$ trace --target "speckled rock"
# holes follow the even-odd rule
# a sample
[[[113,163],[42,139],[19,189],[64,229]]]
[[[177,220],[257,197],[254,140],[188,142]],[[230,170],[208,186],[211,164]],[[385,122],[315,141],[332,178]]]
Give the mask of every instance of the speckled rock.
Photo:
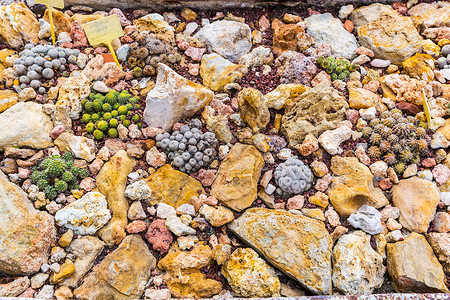
[[[286,51],[281,54],[275,61],[275,66],[278,67],[277,71],[277,75],[280,76],[280,83],[285,84],[301,84],[306,86],[310,86],[311,81],[314,77],[318,71],[318,70],[315,64],[315,60],[311,57],[308,57],[303,54],[299,52],[293,51]]]
[[[383,257],[373,249],[370,244],[370,240],[371,236],[361,231],[354,232],[341,236],[333,249],[333,283],[334,287],[344,294],[351,295],[372,294],[375,289],[380,287],[383,283],[386,269],[383,264]]]
[[[239,64],[234,64],[229,61],[218,54],[212,53],[203,56],[201,60],[200,71],[200,75],[203,80],[203,84],[207,87],[214,91],[218,92],[222,91],[225,86],[230,83],[233,83],[241,79],[248,71],[247,67],[243,65]]]
[[[10,5],[5,5],[0,7],[0,35],[3,41],[11,48],[19,48],[23,46],[27,43],[32,43],[37,44],[39,41],[38,35],[40,28],[39,22],[33,12],[23,3],[14,3]]]
[[[125,196],[130,199],[135,201],[138,200],[144,200],[148,199],[151,195],[152,192],[144,180],[139,180],[127,186],[125,192]]]
[[[279,296],[280,290],[280,283],[278,278],[275,273],[275,270],[271,267],[251,248],[239,248],[234,251],[226,262],[222,265],[222,272],[233,290],[239,297],[268,297]]]
[[[175,170],[168,164],[166,164],[148,177],[145,181],[151,190],[152,193],[148,200],[148,201],[152,206],[161,202],[171,205],[176,208],[185,203],[188,203],[192,196],[198,196],[204,192],[203,188],[200,182],[185,173]]]
[[[450,292],[445,285],[445,278],[443,270],[438,260],[435,256],[432,249],[423,235],[414,232],[404,239],[406,240],[387,244],[387,269],[389,274],[393,281],[393,287],[398,292],[408,293],[412,292],[423,293],[431,293]]]
[[[137,299],[143,294],[146,284],[151,275],[151,269],[156,267],[156,260],[153,256],[145,243],[139,235],[132,234],[125,237],[119,247],[111,253],[106,256],[101,262],[84,280],[81,286],[74,290],[74,294],[77,299],[104,299],[108,297],[112,299]]]
[[[54,140],[55,145],[59,147],[60,151],[69,151],[77,158],[85,159],[86,161],[90,162],[95,159],[97,149],[94,140],[81,136],[76,136],[72,134],[67,132],[62,132],[58,137],[55,141]]]
[[[23,293],[30,285],[30,279],[26,276],[22,277],[20,277],[11,282],[3,284],[0,284],[0,297],[16,297]]]
[[[236,211],[241,211],[251,205],[257,196],[257,185],[264,162],[261,153],[253,146],[237,143],[232,147],[220,166],[215,180],[211,187],[211,195],[215,197],[225,205]]]
[[[165,130],[170,130],[173,125],[184,118],[190,117],[203,108],[213,99],[213,92],[201,85],[193,82],[181,76],[164,64],[158,64],[158,73],[155,87],[147,94],[146,103],[146,108],[144,112],[143,121],[151,127],[159,127]]]
[[[125,197],[124,193],[128,175],[133,169],[136,163],[134,159],[130,158],[124,150],[120,150],[106,163],[103,166],[96,178],[96,184],[100,192],[105,196],[108,203],[108,207],[111,211],[113,216],[109,223],[98,232],[99,237],[108,245],[118,245],[126,235],[125,230],[127,223],[128,200]]]
[[[341,216],[346,217],[355,212],[364,204],[378,208],[380,208],[390,203],[384,195],[381,189],[373,187],[373,176],[368,167],[358,161],[358,159],[354,157],[344,157],[334,156],[331,161],[331,170],[335,176],[328,191],[328,195],[331,203],[336,210]]]
[[[27,194],[18,186],[8,181],[7,177],[0,171],[0,272],[14,275],[27,274],[38,272],[42,264],[47,262],[51,244],[56,241],[56,230],[54,224],[53,217],[45,212],[36,210],[28,198]]]
[[[229,224],[229,228],[240,238],[256,250],[273,265],[297,281],[303,286],[315,294],[331,294],[331,254],[332,242],[323,222],[302,216],[292,214],[282,210],[271,210],[263,208],[249,208],[240,217]]]
[[[359,109],[366,108],[375,107],[378,112],[381,112],[384,105],[381,102],[381,98],[376,94],[368,90],[363,88],[359,88],[355,87],[355,88],[348,88],[349,93],[349,97],[348,101],[351,108]]]
[[[400,216],[399,220],[403,227],[411,231],[419,232],[420,233],[427,232],[429,224],[433,219],[440,196],[439,191],[435,183],[428,180],[417,178],[419,177],[411,177],[411,178],[400,180],[399,184],[394,186],[392,190],[392,204],[400,209]]]
[[[234,215],[232,211],[222,206],[215,207],[205,204],[200,208],[199,213],[204,216],[207,221],[213,226],[215,227],[219,227],[224,225],[230,222],[234,219]]]
[[[262,130],[266,127],[270,120],[270,113],[266,105],[263,100],[263,96],[261,92],[255,89],[251,88],[245,88],[239,92],[237,99],[239,107],[239,112],[242,120],[246,122],[250,127],[254,133],[258,133],[261,129]]]
[[[152,13],[144,16],[134,21],[133,24],[140,31],[154,32],[157,38],[164,41],[169,44],[174,44],[175,42],[174,32],[174,28],[171,26],[164,20],[163,16],[157,13]]]

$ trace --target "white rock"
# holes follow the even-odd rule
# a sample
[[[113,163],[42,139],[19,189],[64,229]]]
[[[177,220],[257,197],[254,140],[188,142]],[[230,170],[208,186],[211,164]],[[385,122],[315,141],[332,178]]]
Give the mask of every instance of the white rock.
[[[156,147],[152,147],[149,151],[146,152],[146,162],[152,167],[157,168],[162,166],[165,165],[167,157],[165,153],[159,151]]]
[[[420,178],[425,179],[431,181],[433,181],[433,175],[431,171],[429,170],[423,170],[425,171],[421,171],[417,172],[417,176]]]
[[[438,132],[433,134],[433,137],[431,142],[430,145],[431,148],[434,149],[448,148],[450,144],[446,137],[442,134]]]
[[[83,136],[77,136],[71,133],[63,132],[58,137],[54,142],[58,147],[60,151],[70,151],[76,158],[80,158],[90,162],[95,159],[97,150],[96,145],[94,140],[87,138]]]
[[[363,231],[373,235],[380,233],[383,229],[381,222],[381,214],[378,210],[372,207],[365,204],[360,207],[356,213],[351,214],[347,220],[353,227],[362,229]]]
[[[276,188],[274,185],[270,184],[268,184],[265,190],[265,192],[269,195],[273,194],[275,192]]]
[[[128,219],[133,220],[141,220],[146,218],[146,214],[145,214],[144,210],[140,201],[134,201],[130,206],[128,210]]]
[[[339,19],[335,18],[329,13],[317,14],[309,17],[304,20],[307,24],[307,32],[314,40],[316,45],[323,43],[329,44],[331,48],[332,56],[339,57],[343,57],[351,59],[355,56],[355,52],[359,45],[354,35],[350,33],[344,28],[342,23]]]
[[[376,162],[370,165],[369,167],[373,175],[380,177],[387,177],[387,173],[388,165],[383,161],[376,161]]]
[[[34,297],[37,299],[41,299],[50,300],[54,299],[53,294],[54,296],[54,285],[44,285],[40,292]]]
[[[441,192],[440,195],[440,201],[445,204],[445,205],[450,206],[450,192]]]
[[[157,217],[162,219],[166,219],[172,216],[175,216],[176,218],[176,212],[175,208],[170,205],[166,204],[161,202],[162,203],[159,203],[156,211],[157,213]]]
[[[386,242],[391,243],[399,241],[405,238],[406,237],[402,234],[401,230],[394,230],[385,235],[386,241]]]
[[[450,80],[450,69],[441,69],[440,72],[444,77],[446,80]]]
[[[198,24],[194,22],[189,22],[191,23],[186,24],[185,30],[184,30],[183,34],[189,36],[196,31],[199,26]]]
[[[345,126],[332,130],[328,130],[321,134],[318,140],[321,146],[331,155],[341,154],[343,151],[343,149],[339,147],[342,142],[348,140],[352,134],[352,130]]]
[[[360,65],[362,65],[370,61],[370,57],[369,57],[366,55],[360,55],[352,61],[351,64]]]
[[[123,62],[127,60],[128,54],[130,50],[131,49],[129,45],[123,45],[117,49],[116,52],[117,57],[119,61]]]
[[[63,32],[60,33],[57,38],[56,44],[59,45],[63,44],[67,42],[72,42],[72,40],[69,33],[63,31]]]
[[[40,29],[38,35],[39,39],[45,39],[50,37],[51,35],[51,25],[43,19],[39,19]]]
[[[168,229],[170,231],[176,235],[176,236],[189,235],[195,235],[196,231],[192,228],[184,224],[183,223],[178,217],[174,216],[171,216],[166,220],[165,225]]]
[[[186,203],[185,203],[181,205],[176,209],[176,212],[181,215],[183,214],[187,214],[193,216],[195,216],[196,215],[194,206],[190,204]]]
[[[38,273],[31,277],[31,286],[33,289],[37,289],[43,286],[48,278],[49,278],[49,274],[42,273]]]
[[[354,9],[353,5],[349,4],[351,5],[342,6],[340,10],[339,11],[338,15],[340,19],[344,19],[348,17],[352,12]]]
[[[95,81],[93,85],[93,89],[98,92],[104,93],[108,93],[109,91],[109,89],[103,81]]]
[[[171,299],[171,291],[168,289],[162,289],[158,290],[156,289],[146,289],[145,292],[145,297],[146,299],[157,300],[162,300]]]
[[[372,66],[378,68],[384,68],[388,67],[391,63],[391,61],[389,60],[377,59],[373,59],[371,63]]]
[[[75,234],[88,235],[93,235],[111,219],[111,214],[108,209],[105,196],[98,192],[89,192],[81,198],[66,206],[55,214],[55,220],[58,226],[63,226],[73,230]]]
[[[371,120],[375,118],[377,112],[375,107],[370,107],[366,109],[361,109],[360,108],[359,113],[361,117],[362,118],[366,120]]]
[[[151,195],[152,191],[144,180],[139,180],[127,186],[125,192],[125,196],[130,199],[133,200],[143,200],[148,199]]]
[[[263,65],[267,65],[272,63],[274,58],[271,49],[263,46],[259,46],[251,51],[250,53],[244,55],[240,58],[239,63],[248,67],[255,67]]]
[[[282,148],[277,154],[277,158],[284,161],[288,160],[288,159],[293,157],[292,150],[288,148]]]

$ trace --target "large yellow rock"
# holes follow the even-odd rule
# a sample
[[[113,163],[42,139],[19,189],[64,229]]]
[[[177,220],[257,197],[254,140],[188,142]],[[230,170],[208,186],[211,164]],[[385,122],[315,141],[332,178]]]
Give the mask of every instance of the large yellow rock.
[[[257,196],[257,185],[264,162],[261,154],[254,146],[237,143],[232,148],[220,166],[215,180],[211,188],[211,195],[215,196],[220,202],[234,210],[241,211],[246,208],[250,207]]]
[[[349,96],[348,103],[351,108],[359,109],[363,109],[371,107],[375,107],[378,112],[385,110],[385,106],[381,102],[381,98],[376,94],[366,89],[360,88],[348,88]]]
[[[235,82],[241,79],[248,71],[247,67],[243,65],[239,64],[234,64],[229,61],[218,54],[212,53],[203,56],[201,61],[200,70],[200,75],[203,80],[203,84],[212,90],[217,92],[222,91],[226,84]]]
[[[56,35],[58,36],[61,32],[66,32],[70,34],[73,21],[71,17],[68,15],[58,10],[54,9],[53,11],[52,9],[52,17]],[[43,15],[44,20],[50,23],[48,10],[47,8]]]
[[[275,210],[263,208],[249,208],[240,217],[228,225],[229,229],[245,242],[261,254],[271,264],[279,269],[287,275],[298,281],[305,288],[316,294],[331,294],[332,289],[331,278],[331,258],[332,240],[323,222],[299,215],[295,215],[283,210]]]
[[[116,250],[106,256],[85,279],[81,286],[74,290],[74,294],[77,299],[139,299],[143,293],[147,282],[151,275],[151,270],[156,267],[156,260],[151,253],[147,245],[139,235],[134,234],[126,237]]]
[[[412,77],[428,82],[434,80],[434,73],[433,71],[435,68],[434,58],[429,54],[418,53],[413,56],[405,60],[402,65],[407,74]]]
[[[16,54],[17,52],[13,50],[7,49],[4,49],[0,50],[0,81],[3,81],[3,71],[6,67],[6,59],[8,56]],[[1,106],[2,104],[0,102],[0,113],[1,111]]]
[[[33,12],[22,3],[14,3],[10,5],[0,6],[0,38],[10,47],[16,49],[22,47],[27,43],[32,43],[36,44],[39,42],[38,33],[40,29],[40,26]]]
[[[77,14],[79,13],[75,14],[72,17],[73,22],[77,22],[81,25],[82,25],[89,22],[97,20],[102,18],[104,16],[102,16],[98,14],[84,15],[86,14]]]
[[[112,218],[105,227],[101,228],[98,232],[99,236],[108,246],[117,245],[123,240],[126,235],[125,230],[127,223],[128,201],[125,197],[124,193],[128,175],[133,169],[136,163],[134,159],[129,157],[125,150],[120,150],[106,163],[103,166],[96,178],[96,184],[100,192],[105,196],[108,203],[108,207],[112,213]]]
[[[18,103],[18,94],[15,93],[9,90],[3,90],[1,91],[0,92],[0,113],[6,110],[14,105]],[[1,66],[0,68],[1,70]]]
[[[390,203],[384,195],[381,189],[373,187],[373,176],[368,167],[358,161],[358,159],[354,157],[346,157],[334,156],[331,161],[331,170],[335,176],[328,191],[329,200],[338,213],[345,218],[354,213],[364,204],[378,208],[380,208]]]
[[[160,269],[172,272],[175,272],[184,269],[199,269],[206,266],[210,265],[212,262],[212,250],[207,244],[203,242],[199,242],[190,250],[182,250],[179,248],[177,243],[173,243],[172,246],[166,256],[159,261],[158,266]]]
[[[291,104],[295,99],[306,91],[310,89],[310,88],[300,84],[280,84],[276,89],[264,95],[264,100],[267,107],[272,108],[279,110]]]
[[[261,92],[256,89],[250,88],[246,88],[240,91],[237,98],[239,107],[241,119],[245,121],[249,126],[252,129],[253,133],[257,133],[266,127],[270,120],[270,113],[267,107],[263,101],[263,96]]]
[[[192,177],[182,172],[175,170],[168,164],[167,164],[145,179],[147,184],[152,191],[150,198],[148,200],[152,206],[161,202],[171,205],[176,208],[183,204],[188,203],[190,198],[193,196],[198,196],[204,192],[202,184]]]
[[[234,251],[226,262],[222,265],[222,272],[233,290],[239,297],[255,297],[260,298],[275,297],[279,296],[280,290],[280,282],[275,273],[275,270],[271,267],[262,259],[258,255],[252,248],[239,248]]]
[[[389,274],[393,281],[393,286],[396,291],[400,293],[442,293],[440,292],[448,293],[449,291],[445,284],[445,278],[443,269],[439,262],[435,256],[431,247],[427,242],[423,235],[413,232],[402,241],[392,244],[387,244],[387,267]]]
[[[161,15],[156,13],[152,13],[138,19],[134,21],[133,25],[137,27],[140,32],[147,31],[151,33],[155,33],[158,38],[170,43],[170,44],[174,44],[175,42],[174,32],[174,28],[167,23]]]

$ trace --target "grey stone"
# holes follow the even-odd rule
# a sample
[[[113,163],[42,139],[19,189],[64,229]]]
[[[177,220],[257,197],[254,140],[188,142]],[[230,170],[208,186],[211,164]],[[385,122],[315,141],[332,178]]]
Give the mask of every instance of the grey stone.
[[[373,207],[364,204],[359,208],[357,212],[350,215],[348,221],[353,227],[362,229],[363,231],[373,235],[379,234],[383,229],[381,222],[381,214],[378,210]]]

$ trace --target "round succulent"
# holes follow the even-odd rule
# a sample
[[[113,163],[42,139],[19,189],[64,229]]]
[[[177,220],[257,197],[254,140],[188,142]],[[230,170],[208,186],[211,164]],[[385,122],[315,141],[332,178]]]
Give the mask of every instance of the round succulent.
[[[48,173],[48,174],[50,177],[54,177],[61,176],[65,170],[66,168],[66,166],[63,160],[59,159],[53,159],[49,164],[48,169],[47,167]]]
[[[375,145],[378,145],[381,141],[382,140],[382,136],[381,135],[377,133],[373,133],[370,137],[370,142]]]
[[[79,174],[78,172],[78,177],[81,179],[83,179],[89,176],[89,171],[86,169],[80,169]]]
[[[313,181],[313,175],[311,169],[300,160],[296,158],[291,158],[283,163],[279,164],[275,170],[274,174],[276,183],[280,188],[286,196],[297,195],[302,193],[310,189],[312,185]]]
[[[110,128],[108,131],[108,136],[112,138],[116,138],[118,135],[118,133],[116,129],[114,128]]]
[[[399,157],[400,155],[400,160],[406,163],[410,162],[412,160],[413,156],[413,154],[410,149],[406,148],[401,151],[400,150]]]
[[[107,131],[108,129],[108,122],[107,122],[103,120],[99,121],[97,124],[97,128],[102,131]]]
[[[118,102],[122,105],[123,105],[127,104],[128,100],[132,97],[127,93],[121,92],[118,96]]]
[[[367,151],[368,156],[373,159],[379,159],[381,156],[381,152],[379,148],[380,147],[375,146],[371,146]]]
[[[95,127],[94,123],[90,122],[92,123],[88,123],[86,126],[86,131],[89,133],[93,133],[95,129]]]
[[[96,140],[101,140],[104,136],[103,132],[97,129],[98,130],[94,130],[93,135]]]
[[[104,103],[102,106],[102,110],[105,112],[109,112],[112,111],[112,106],[108,103]]]
[[[67,161],[73,161],[74,159],[74,158],[71,152],[66,152],[61,156],[63,160],[67,163]]]
[[[47,186],[44,191],[46,198],[50,199],[51,200],[55,199],[57,195],[57,191],[55,187],[51,186]]]
[[[37,183],[37,185],[39,189],[39,190],[44,191],[49,185],[48,181],[44,179],[39,179]]]
[[[374,128],[375,126],[381,123],[380,119],[376,118],[375,118],[373,119],[369,122],[369,125]]]
[[[63,180],[69,183],[74,181],[75,180],[75,176],[73,175],[71,171],[65,171],[62,176],[62,180]]]
[[[380,151],[383,153],[385,153],[391,150],[391,146],[390,143],[385,140],[384,140],[380,142],[379,147]]]
[[[127,107],[125,105],[121,105],[117,110],[118,114],[121,115],[126,115],[128,111]]]
[[[404,170],[405,170],[407,165],[406,164],[402,162],[399,162],[394,165],[394,170],[399,174],[403,174]]]
[[[96,112],[101,112],[102,110],[102,105],[103,105],[101,101],[98,99],[97,99],[93,101],[93,107]]]
[[[111,92],[108,92],[105,96],[105,102],[111,105],[112,107],[115,103],[116,105],[117,98],[116,94],[110,91]]]
[[[385,162],[389,165],[393,165],[397,162],[396,155],[394,153],[390,152],[386,154],[383,159],[384,159]]]
[[[392,145],[396,144],[397,142],[398,144],[399,139],[397,135],[393,134],[392,134],[388,136],[386,140]]]
[[[42,172],[36,170],[35,172],[34,170],[30,176],[30,179],[33,184],[36,184],[41,178],[41,176]]]
[[[362,132],[363,137],[367,139],[369,139],[373,132],[373,129],[371,127],[367,126],[368,127],[364,127],[361,132]]]
[[[66,191],[68,187],[68,183],[66,181],[62,180],[57,180],[59,181],[56,181],[54,186],[57,191],[57,192],[62,193]]]

